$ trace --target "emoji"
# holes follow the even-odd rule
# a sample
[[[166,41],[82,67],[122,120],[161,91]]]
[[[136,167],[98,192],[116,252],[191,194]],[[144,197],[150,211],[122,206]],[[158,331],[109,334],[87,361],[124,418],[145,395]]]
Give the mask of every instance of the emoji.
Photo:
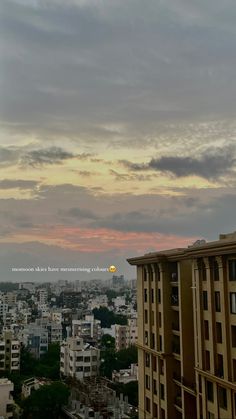
[[[114,265],[111,265],[109,268],[109,272],[114,273],[118,270],[117,269]]]

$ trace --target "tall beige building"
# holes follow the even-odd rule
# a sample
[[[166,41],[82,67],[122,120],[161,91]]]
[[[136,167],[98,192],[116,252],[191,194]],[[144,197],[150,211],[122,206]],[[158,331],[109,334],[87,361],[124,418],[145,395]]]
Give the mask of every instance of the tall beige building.
[[[236,419],[236,234],[231,235],[221,235],[219,241],[192,246],[185,249],[177,249],[149,254],[128,260],[130,264],[137,265],[138,321],[139,385],[139,419]]]

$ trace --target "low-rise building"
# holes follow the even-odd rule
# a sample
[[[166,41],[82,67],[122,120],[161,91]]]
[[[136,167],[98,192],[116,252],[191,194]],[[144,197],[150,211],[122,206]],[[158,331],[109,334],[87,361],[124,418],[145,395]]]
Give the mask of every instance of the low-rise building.
[[[72,320],[72,336],[77,336],[83,338],[84,342],[94,344],[98,343],[101,339],[101,321],[96,319],[94,319],[94,315],[86,315],[84,320]]]
[[[126,369],[121,369],[118,371],[114,370],[112,373],[112,381],[119,383],[127,384],[128,383],[132,381],[137,381],[138,379],[138,365],[136,364],[131,364],[130,368]]]
[[[7,371],[11,372],[15,371],[19,371],[20,367],[20,343],[18,339],[16,339],[14,333],[10,330],[5,330],[7,331],[3,331],[1,336],[0,337],[0,371]]]
[[[86,377],[97,376],[99,371],[100,361],[100,350],[91,346],[90,344],[84,344],[83,338],[74,337],[70,337],[61,344],[60,357],[60,371],[63,376],[72,377],[82,381]]]
[[[13,410],[14,402],[13,398],[12,393],[14,389],[14,385],[11,381],[6,378],[0,378],[0,417],[6,419],[14,418],[13,417]]]

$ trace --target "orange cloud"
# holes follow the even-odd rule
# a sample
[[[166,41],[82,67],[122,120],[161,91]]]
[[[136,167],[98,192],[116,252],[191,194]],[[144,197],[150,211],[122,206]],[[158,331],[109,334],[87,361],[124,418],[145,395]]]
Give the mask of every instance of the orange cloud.
[[[27,230],[27,233],[15,232],[9,239],[4,238],[0,241],[5,242],[15,242],[19,243],[35,241],[50,245],[54,245],[80,252],[99,253],[110,251],[112,250],[116,252],[124,254],[128,252],[141,253],[151,250],[158,250],[176,247],[184,247],[196,240],[196,237],[182,237],[175,235],[169,235],[157,233],[135,232],[122,232],[115,230],[103,228],[94,229],[90,228],[69,227],[61,225],[49,226],[46,225],[39,228],[34,228]]]

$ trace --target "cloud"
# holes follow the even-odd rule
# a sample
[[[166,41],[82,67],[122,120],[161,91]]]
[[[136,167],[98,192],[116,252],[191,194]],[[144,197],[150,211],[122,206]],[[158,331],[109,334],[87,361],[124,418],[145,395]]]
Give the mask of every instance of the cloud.
[[[16,180],[10,179],[4,179],[0,181],[0,189],[19,189],[28,190],[33,189],[38,185],[38,181],[29,180],[17,179]]]
[[[33,167],[45,165],[60,164],[64,161],[70,159],[77,157],[72,153],[66,151],[59,147],[49,147],[51,148],[47,148],[39,150],[34,150],[27,153],[22,157],[21,161],[22,165],[28,165]]]
[[[59,211],[59,214],[62,215],[69,217],[71,217],[79,220],[80,219],[92,219],[96,220],[97,219],[97,215],[91,211],[87,209],[83,209],[78,207],[73,207],[75,208],[72,208],[67,211]]]
[[[120,163],[132,170],[137,171],[143,171],[150,170],[160,172],[168,173],[178,177],[197,176],[208,179],[216,179],[229,173],[235,166],[236,161],[235,150],[231,148],[221,149],[220,148],[208,150],[198,158],[187,156],[188,157],[168,156],[163,156],[160,158],[153,158],[147,163],[134,163],[127,161],[121,161]]]

